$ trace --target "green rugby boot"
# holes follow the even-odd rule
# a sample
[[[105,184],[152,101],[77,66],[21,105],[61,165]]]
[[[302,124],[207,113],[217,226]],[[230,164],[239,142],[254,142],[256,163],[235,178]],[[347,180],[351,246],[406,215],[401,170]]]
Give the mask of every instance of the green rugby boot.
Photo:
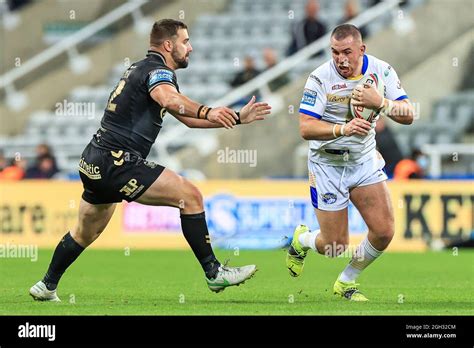
[[[358,286],[359,284],[354,281],[350,282],[341,282],[338,277],[335,283],[333,289],[335,295],[339,295],[343,298],[350,300],[350,301],[363,302],[370,301],[359,291]]]
[[[298,225],[295,230],[293,236],[292,242],[288,250],[286,257],[286,264],[290,274],[293,277],[298,277],[302,273],[304,265],[304,260],[307,254],[307,250],[304,250],[299,241],[300,234],[311,231],[306,225]]]

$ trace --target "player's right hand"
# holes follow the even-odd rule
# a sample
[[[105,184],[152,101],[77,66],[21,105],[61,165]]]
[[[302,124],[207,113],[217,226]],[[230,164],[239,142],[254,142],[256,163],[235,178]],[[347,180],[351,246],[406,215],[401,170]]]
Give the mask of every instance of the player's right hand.
[[[220,124],[227,129],[232,128],[235,124],[236,126],[236,121],[238,118],[237,114],[232,109],[225,107],[212,108],[207,117],[207,119],[211,122]]]
[[[344,126],[344,136],[360,135],[364,136],[368,134],[371,129],[371,123],[361,118],[354,118]]]

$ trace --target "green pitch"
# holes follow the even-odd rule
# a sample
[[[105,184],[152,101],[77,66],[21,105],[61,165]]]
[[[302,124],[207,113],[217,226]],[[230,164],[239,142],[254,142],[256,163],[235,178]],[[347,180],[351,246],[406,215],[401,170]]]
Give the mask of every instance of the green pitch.
[[[230,251],[217,251],[220,260],[231,259],[230,265],[235,266],[254,263],[260,268],[255,277],[238,287],[232,287],[217,295],[208,290],[201,269],[190,251],[131,251],[128,257],[124,251],[110,251],[90,249],[86,251],[66,273],[57,291],[62,303],[34,302],[28,294],[29,287],[43,276],[52,254],[52,250],[40,250],[37,263],[26,259],[0,258],[0,315],[230,315],[451,315],[474,314],[474,251],[460,249],[457,257],[450,252],[410,253],[386,253],[360,276],[361,289],[371,301],[367,303],[354,303],[335,297],[332,293],[332,286],[338,274],[348,262],[348,258],[330,259],[314,254],[309,254],[304,272],[300,278],[291,278],[285,267],[285,252],[281,250],[273,251],[241,251],[237,257]]]

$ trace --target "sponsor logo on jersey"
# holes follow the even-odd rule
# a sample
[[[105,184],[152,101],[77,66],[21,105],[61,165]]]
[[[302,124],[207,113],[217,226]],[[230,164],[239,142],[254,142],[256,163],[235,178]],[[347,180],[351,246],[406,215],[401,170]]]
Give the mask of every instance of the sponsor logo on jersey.
[[[153,169],[157,167],[158,164],[154,162],[150,161],[144,160],[144,165],[148,166],[148,167]]]
[[[137,194],[143,190],[144,186],[143,184],[139,186],[138,181],[134,178],[132,178],[132,179],[128,181],[128,183],[121,188],[119,192],[122,193],[131,198],[134,198]]]
[[[389,74],[392,68],[390,65],[389,65],[385,71],[384,70],[384,75],[386,78]]]
[[[339,103],[344,104],[348,104],[350,101],[350,95],[348,96],[343,96],[332,94],[327,94],[327,98],[328,102]]]
[[[85,175],[90,179],[93,180],[97,180],[101,179],[100,169],[99,166],[97,166],[93,164],[88,164],[82,157],[79,163],[79,171]]]
[[[336,194],[328,192],[322,195],[321,196],[322,201],[326,204],[332,204],[336,202],[337,198]]]
[[[343,84],[337,84],[332,86],[332,90],[337,90],[345,88],[347,88],[347,86],[344,82]]]
[[[322,81],[316,76],[312,74],[308,77],[312,80],[316,82],[321,86],[322,86]]]
[[[309,89],[304,89],[303,98],[302,96],[301,104],[305,104],[307,105],[314,106],[316,102],[317,92]]]
[[[173,82],[173,74],[171,71],[164,69],[159,69],[152,71],[150,74],[149,83],[148,83],[150,87],[156,83],[161,82]]]
[[[122,157],[123,153],[123,150],[121,150],[117,152],[113,151],[110,151],[112,156],[118,160],[114,160],[114,164],[118,166],[121,166],[124,162],[124,158]]]

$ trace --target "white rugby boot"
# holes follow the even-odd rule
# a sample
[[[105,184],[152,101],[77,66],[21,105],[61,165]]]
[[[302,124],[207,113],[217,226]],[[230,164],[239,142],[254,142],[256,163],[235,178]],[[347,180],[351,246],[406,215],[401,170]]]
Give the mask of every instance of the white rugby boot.
[[[206,278],[207,284],[210,290],[217,293],[223,291],[227,287],[237,285],[237,286],[243,283],[254,275],[257,270],[256,265],[250,265],[239,267],[228,267],[222,264],[219,268],[215,278],[211,279]]]
[[[44,301],[59,302],[61,301],[57,295],[56,290],[48,290],[44,282],[43,281],[39,281],[34,285],[30,288],[29,293],[33,298],[34,300],[39,301]]]

